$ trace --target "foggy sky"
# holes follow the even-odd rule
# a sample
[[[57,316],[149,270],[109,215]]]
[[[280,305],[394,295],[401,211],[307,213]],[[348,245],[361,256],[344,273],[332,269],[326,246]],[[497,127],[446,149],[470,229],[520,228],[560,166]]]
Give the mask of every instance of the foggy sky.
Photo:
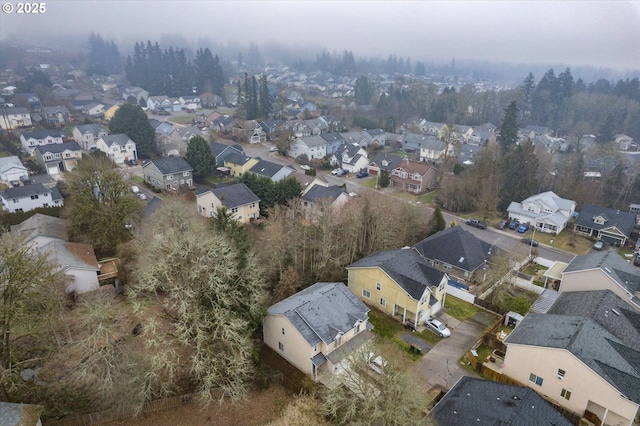
[[[295,46],[314,45],[324,47],[330,52],[350,50],[357,56],[388,56],[411,57],[412,61],[441,62],[455,58],[531,64],[564,64],[574,66],[588,65],[618,69],[640,69],[640,2],[636,1],[503,1],[495,2],[473,1],[305,1],[65,1],[55,0],[46,2],[47,10],[43,15],[19,15],[14,12],[0,14],[0,39],[41,41],[56,35],[78,34],[86,46],[86,38],[91,31],[119,44],[126,40],[145,40],[159,41],[162,34],[181,34],[189,43],[205,37],[223,45],[231,42],[246,45],[253,42],[259,45],[271,42]]]

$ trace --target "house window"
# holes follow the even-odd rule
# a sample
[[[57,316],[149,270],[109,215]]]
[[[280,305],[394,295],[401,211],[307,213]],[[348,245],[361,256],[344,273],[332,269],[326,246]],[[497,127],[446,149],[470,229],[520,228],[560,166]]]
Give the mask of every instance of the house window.
[[[381,291],[381,283],[377,282],[376,285],[376,289],[379,291]]]
[[[368,298],[366,299],[370,299],[371,298],[371,294],[369,290],[363,289],[362,292],[363,297]]]
[[[191,172],[185,171],[187,172],[183,172],[183,176],[186,177],[188,177],[190,173]]]
[[[283,336],[285,333],[285,329],[283,328],[281,330]]]
[[[173,179],[173,175],[167,175],[166,178],[167,180],[171,180]]]
[[[17,199],[13,199],[13,203],[17,203],[20,201]]]
[[[278,342],[278,347],[281,352],[284,352],[284,344],[282,342]]]
[[[443,269],[449,271],[453,270],[452,269],[452,266],[448,264],[443,264]]]
[[[529,379],[529,380],[539,386],[542,386],[543,380],[543,378],[531,373]]]
[[[440,263],[437,259],[436,261],[435,259],[434,264],[436,267],[440,265]]]
[[[39,195],[31,195],[30,199],[31,198],[33,200],[38,199],[39,197]]]
[[[562,369],[558,369],[557,376],[559,379],[563,379],[565,376],[566,371]]]
[[[567,400],[570,400],[571,394],[571,392],[563,388],[561,391],[561,397]]]
[[[360,331],[360,325],[359,321],[356,325],[356,333],[359,333]]]
[[[251,203],[250,206],[250,208],[255,208],[256,204],[255,203]]]
[[[386,300],[384,298],[380,298],[379,304],[384,307],[386,307]]]
[[[238,209],[237,207],[233,207],[231,210],[231,212],[235,214],[236,213],[238,213]]]

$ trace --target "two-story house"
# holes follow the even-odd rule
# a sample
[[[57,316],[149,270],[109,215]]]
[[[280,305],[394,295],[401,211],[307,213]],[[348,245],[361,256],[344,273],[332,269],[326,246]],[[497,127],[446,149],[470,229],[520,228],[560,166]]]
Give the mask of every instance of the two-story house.
[[[401,162],[405,160],[401,157],[383,152],[378,152],[368,166],[368,171],[370,175],[379,175],[382,170],[386,170],[390,175],[392,170],[399,166]]]
[[[245,173],[249,171],[259,160],[259,158],[254,158],[243,154],[235,153],[230,153],[224,160],[224,167],[229,170],[229,174],[233,177],[241,177]]]
[[[330,210],[336,211],[342,208],[352,197],[345,188],[334,185],[332,186],[314,185],[303,194],[301,198],[303,210],[305,211],[307,219],[312,220],[317,217],[323,215],[325,211]]]
[[[63,198],[60,192],[56,187],[52,188],[48,188],[41,184],[33,184],[8,188],[0,192],[0,199],[2,202],[3,209],[11,213],[22,211],[26,212],[41,207],[62,207],[64,203]]]
[[[181,187],[185,187],[189,188],[193,187],[193,169],[183,157],[175,156],[177,157],[165,157],[147,162],[143,166],[143,173],[145,181],[154,188],[160,190],[176,190]]]
[[[326,155],[326,141],[318,135],[316,136],[310,136],[302,138],[296,138],[296,140],[292,142],[289,150],[287,154],[293,158],[297,158],[304,155],[310,161],[323,159]]]
[[[66,171],[72,171],[77,165],[78,160],[82,159],[82,150],[76,142],[68,142],[60,144],[40,146],[36,148],[35,153],[36,159],[40,168],[48,174],[57,174]]]
[[[331,155],[337,151],[340,147],[346,143],[345,139],[341,134],[337,133],[323,133],[319,135],[325,142],[326,148],[325,146],[326,155]]]
[[[29,175],[28,169],[25,167],[17,156],[10,156],[8,157],[0,157],[0,181],[6,182],[17,181],[22,177],[28,177]]]
[[[259,176],[267,177],[274,182],[278,182],[283,179],[290,175],[294,170],[288,166],[285,166],[265,160],[258,158],[258,161],[247,171]]]
[[[46,106],[42,108],[40,113],[43,121],[49,125],[58,127],[63,126],[70,121],[70,114],[68,109],[64,106]]]
[[[407,248],[396,250],[381,251],[368,256],[346,267],[348,274],[348,287],[359,298],[366,303],[398,319],[404,323],[411,323],[416,327],[427,319],[435,315],[444,305],[446,294],[447,274],[432,267],[428,263],[418,252],[412,249]]]
[[[390,186],[395,187],[408,192],[416,194],[424,193],[429,189],[435,186],[437,178],[437,170],[431,165],[427,163],[411,161],[406,159],[398,164],[395,168],[391,170],[390,177]]]
[[[0,107],[0,127],[4,130],[16,130],[22,128],[32,127],[32,120],[28,109],[23,107]]]
[[[41,130],[43,131],[23,132],[20,136],[21,143],[23,148],[30,156],[34,155],[35,147],[53,144],[63,144],[63,133],[59,130]]]
[[[198,213],[206,217],[215,217],[219,208],[224,207],[231,216],[240,223],[249,223],[251,219],[258,219],[260,215],[260,210],[259,206],[260,200],[244,183],[240,183],[232,185],[224,186],[215,189],[203,188],[199,189],[196,195],[196,201]]]
[[[102,125],[96,124],[87,124],[75,126],[72,132],[73,138],[80,146],[80,147],[86,151],[90,151],[96,148],[97,140],[108,135],[108,133]]]
[[[341,373],[341,364],[354,352],[370,341],[372,337],[370,330],[372,326],[368,320],[369,308],[351,293],[343,283],[333,283],[319,282],[269,307],[263,322],[263,342],[290,363],[315,381],[321,380],[323,376],[328,377]]]
[[[157,112],[161,111],[166,112],[172,112],[172,102],[167,96],[161,95],[159,96],[150,96],[147,100],[147,108],[151,111]]]
[[[535,227],[538,232],[551,233],[558,235],[566,226],[568,222],[573,216],[576,206],[575,201],[561,198],[552,191],[548,191],[530,197],[521,202],[511,202],[507,209],[510,219],[519,223],[529,224]]]
[[[214,157],[214,165],[219,168],[224,166],[225,159],[230,155],[234,153],[238,155],[244,156],[244,151],[240,145],[228,145],[216,142],[211,142],[209,145],[211,151]]]
[[[583,204],[582,208],[575,222],[575,231],[580,235],[596,238],[610,244],[623,246],[631,236],[636,220],[636,215],[633,213],[587,204]]]
[[[127,134],[115,134],[100,137],[96,143],[96,148],[105,153],[115,164],[122,164],[130,160],[136,160],[137,158],[136,144]]]
[[[331,156],[330,163],[335,166],[341,168],[350,173],[357,173],[363,170],[366,170],[369,164],[368,155],[367,151],[361,146],[345,143]]]

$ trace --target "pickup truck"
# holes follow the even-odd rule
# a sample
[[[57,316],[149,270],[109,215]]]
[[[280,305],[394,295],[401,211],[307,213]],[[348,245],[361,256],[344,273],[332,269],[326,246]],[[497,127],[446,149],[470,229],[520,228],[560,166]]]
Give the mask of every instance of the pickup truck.
[[[467,225],[481,229],[486,229],[487,227],[486,223],[480,221],[475,219],[469,219],[471,220],[467,220],[466,223]]]

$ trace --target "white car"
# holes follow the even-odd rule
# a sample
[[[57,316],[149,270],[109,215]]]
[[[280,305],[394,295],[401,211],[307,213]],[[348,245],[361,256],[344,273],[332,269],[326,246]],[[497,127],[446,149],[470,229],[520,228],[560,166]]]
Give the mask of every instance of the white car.
[[[131,189],[134,194],[138,194],[139,193],[139,189],[138,186],[134,185],[133,186],[132,184]]]
[[[311,168],[310,166],[306,165],[301,165],[300,168],[304,170],[310,170]]]
[[[342,169],[341,168],[337,168],[333,170],[332,170],[331,174],[334,175],[338,175],[342,173]]]
[[[142,200],[147,200],[147,196],[143,193],[137,193],[137,196]]]
[[[446,326],[436,319],[432,318],[430,318],[425,321],[425,325],[433,332],[437,334],[442,337],[449,337],[451,333],[450,332],[450,331]]]

